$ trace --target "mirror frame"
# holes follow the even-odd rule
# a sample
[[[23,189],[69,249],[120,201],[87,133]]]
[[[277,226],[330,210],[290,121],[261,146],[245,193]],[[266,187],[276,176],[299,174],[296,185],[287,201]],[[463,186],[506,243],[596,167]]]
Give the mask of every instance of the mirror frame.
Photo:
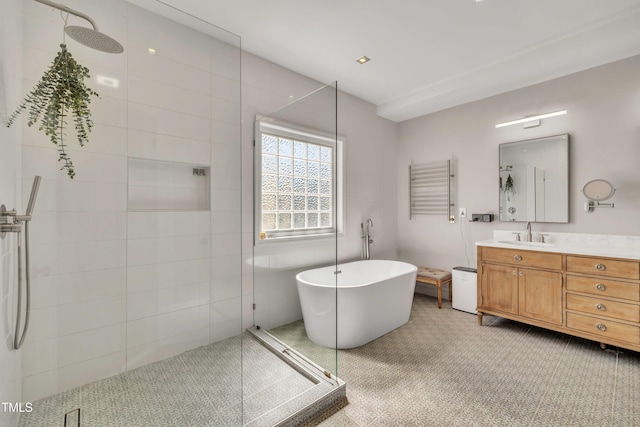
[[[569,223],[569,147],[570,135],[566,133],[538,138],[503,143],[499,144],[499,210],[498,219],[502,222],[528,222]],[[544,177],[537,182],[544,182],[545,195],[535,192],[527,197],[527,191],[524,197],[508,206],[509,194],[513,197],[518,191],[510,192],[504,190],[505,180],[517,174],[523,178],[525,182],[529,181],[525,190],[536,189],[535,177],[539,170]],[[533,148],[540,149],[543,143],[551,142],[561,143],[553,153],[545,150],[537,152],[533,151],[531,155],[543,162],[542,168],[531,163],[532,158],[522,157],[520,165],[512,161],[514,154],[507,150],[511,148],[517,148],[526,151]],[[540,216],[535,211],[539,199],[545,200],[545,206],[548,198],[551,202],[550,206],[561,207],[556,214],[546,220],[547,212]],[[513,213],[524,208],[524,217]],[[557,182],[556,187],[547,187],[552,182]],[[510,186],[514,184],[513,179],[510,179]],[[513,168],[519,166],[518,170]]]

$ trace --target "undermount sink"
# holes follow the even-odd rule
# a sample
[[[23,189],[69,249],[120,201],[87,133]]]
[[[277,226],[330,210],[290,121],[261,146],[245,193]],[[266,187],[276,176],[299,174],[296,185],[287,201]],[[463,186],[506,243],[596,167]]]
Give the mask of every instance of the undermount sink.
[[[543,247],[550,247],[555,246],[551,243],[543,242],[537,242],[517,241],[498,241],[498,243],[513,245],[522,246]]]

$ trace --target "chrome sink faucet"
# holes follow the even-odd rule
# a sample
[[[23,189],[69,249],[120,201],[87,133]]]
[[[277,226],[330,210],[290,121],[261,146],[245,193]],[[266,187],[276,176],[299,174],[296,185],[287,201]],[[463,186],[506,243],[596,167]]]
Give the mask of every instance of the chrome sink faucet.
[[[527,222],[526,229],[527,233],[525,236],[525,241],[528,242],[532,242],[532,241],[531,222]]]

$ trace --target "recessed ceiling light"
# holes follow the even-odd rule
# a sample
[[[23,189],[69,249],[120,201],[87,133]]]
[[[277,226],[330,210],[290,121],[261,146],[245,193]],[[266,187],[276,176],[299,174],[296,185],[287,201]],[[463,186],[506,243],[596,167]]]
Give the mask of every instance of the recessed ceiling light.
[[[370,61],[371,59],[366,56],[362,56],[358,58],[357,57],[356,62],[357,62],[361,64],[364,64]]]
[[[484,0],[472,0],[472,2],[478,4],[476,3],[480,3]]]
[[[156,50],[153,48],[148,48],[148,53],[152,55],[156,53]]]

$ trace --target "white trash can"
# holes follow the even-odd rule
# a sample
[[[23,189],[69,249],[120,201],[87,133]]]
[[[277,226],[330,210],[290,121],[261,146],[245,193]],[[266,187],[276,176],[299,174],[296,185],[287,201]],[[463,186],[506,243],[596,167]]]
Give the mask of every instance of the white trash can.
[[[477,270],[473,268],[461,267],[454,267],[452,270],[452,294],[453,292],[452,308],[470,313],[477,314]]]

